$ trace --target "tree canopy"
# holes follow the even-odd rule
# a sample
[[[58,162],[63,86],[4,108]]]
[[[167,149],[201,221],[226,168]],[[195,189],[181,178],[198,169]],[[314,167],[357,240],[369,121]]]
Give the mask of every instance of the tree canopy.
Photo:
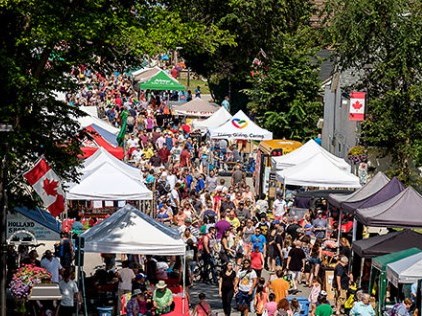
[[[359,0],[355,1],[337,0],[329,0],[327,6],[327,28],[328,42],[335,52],[337,64],[340,70],[351,70],[355,72],[360,80],[353,88],[367,91],[368,99],[366,120],[362,125],[361,141],[366,145],[382,147],[392,158],[391,174],[408,183],[412,183],[414,179],[412,173],[414,162],[421,166],[422,150],[422,84],[422,56],[419,51],[422,46],[422,5],[421,1],[395,0]]]
[[[233,34],[236,46],[222,45],[213,52],[199,49],[200,44],[192,42],[190,46],[183,49],[182,54],[193,70],[207,78],[211,89],[217,101],[222,101],[226,95],[230,95],[232,110],[245,109],[248,98],[241,90],[252,87],[253,83],[249,80],[251,67],[254,58],[258,56],[260,52],[264,52],[270,60],[277,53],[279,46],[286,33],[293,33],[305,25],[309,25],[309,20],[312,9],[311,1],[263,0],[208,0],[205,5],[202,1],[181,0],[179,1],[168,1],[171,8],[189,8],[181,19],[215,23],[220,28],[228,31]]]
[[[86,65],[95,71],[106,73],[116,69],[120,71],[134,65],[139,65],[145,54],[151,55],[192,42],[201,45],[202,49],[212,53],[221,45],[234,45],[233,37],[227,32],[211,22],[207,23],[186,19],[182,21],[183,10],[170,10],[159,1],[90,0],[85,1],[71,0],[45,1],[41,0],[11,0],[0,2],[0,74],[0,111],[1,123],[12,124],[14,131],[1,135],[0,155],[7,158],[7,167],[9,174],[15,176],[11,197],[21,201],[26,192],[20,174],[29,167],[39,156],[44,155],[61,177],[68,179],[77,179],[76,167],[79,163],[78,157],[80,145],[77,135],[79,127],[72,118],[82,114],[76,108],[55,100],[53,91],[65,92],[72,91],[78,88],[74,80],[66,74],[79,65]]]

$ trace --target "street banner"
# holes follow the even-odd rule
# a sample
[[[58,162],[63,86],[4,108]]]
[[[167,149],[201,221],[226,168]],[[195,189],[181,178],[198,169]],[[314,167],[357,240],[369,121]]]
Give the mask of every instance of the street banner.
[[[61,183],[59,178],[56,174],[51,168],[45,159],[41,158],[35,164],[33,168],[23,174],[24,177],[33,188],[35,191],[41,198],[46,208],[47,208],[51,215],[56,216],[63,212],[65,208],[65,204],[64,193],[61,187]]]
[[[364,92],[352,92],[351,91],[350,96],[350,97],[349,120],[354,121],[363,121],[364,119],[365,107],[365,103],[366,93]]]

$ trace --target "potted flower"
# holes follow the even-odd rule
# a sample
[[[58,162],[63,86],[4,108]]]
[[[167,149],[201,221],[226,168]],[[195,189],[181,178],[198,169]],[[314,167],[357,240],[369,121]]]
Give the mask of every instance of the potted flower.
[[[32,288],[35,284],[39,284],[46,281],[46,280],[51,281],[51,275],[46,269],[38,267],[34,265],[24,265],[18,269],[14,275],[10,284],[10,289],[12,294],[16,301],[17,309],[16,311],[21,314],[25,314],[26,309],[25,306],[26,300]]]

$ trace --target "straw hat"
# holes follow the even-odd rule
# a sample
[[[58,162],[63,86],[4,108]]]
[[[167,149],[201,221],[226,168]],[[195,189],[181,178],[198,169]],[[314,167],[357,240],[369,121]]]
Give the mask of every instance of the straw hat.
[[[167,285],[164,280],[160,280],[156,285],[156,288],[159,289],[163,289],[167,287]]]

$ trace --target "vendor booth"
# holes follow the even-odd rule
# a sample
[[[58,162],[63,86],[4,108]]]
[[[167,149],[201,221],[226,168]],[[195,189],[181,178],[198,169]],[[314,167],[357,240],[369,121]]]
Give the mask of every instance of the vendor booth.
[[[82,234],[80,238],[84,238],[84,251],[96,253],[127,254],[159,255],[166,256],[183,256],[183,271],[185,271],[186,257],[186,246],[178,231],[162,224],[130,205],[126,205],[102,222]],[[174,311],[166,315],[189,315],[189,309],[187,299],[184,293],[185,286],[184,285],[182,293],[172,295],[175,303],[175,307]]]
[[[310,158],[295,166],[277,172],[277,179],[285,185],[292,185],[308,187],[342,188],[360,188],[359,178],[351,173],[348,173],[341,169],[334,163],[323,153],[318,153],[318,154]],[[300,147],[300,148],[292,152],[292,154],[299,150],[304,147]]]
[[[416,282],[422,279],[422,252],[388,264],[387,265],[387,280],[397,287],[401,284],[411,284]]]
[[[351,202],[346,201],[341,204],[343,211],[355,212],[357,208],[362,209],[372,207],[384,202],[392,198],[397,195],[404,190],[405,190],[405,186],[395,177],[392,179],[377,192],[370,196],[366,198],[359,201]]]
[[[422,196],[415,190],[411,187],[410,186],[392,198],[384,202],[374,206],[366,208],[360,208],[356,210],[356,217],[358,221],[367,226],[390,227],[402,227],[407,228],[418,227],[422,227]]]
[[[273,169],[282,170],[294,166],[298,165],[321,153],[327,160],[331,161],[334,165],[343,170],[347,172],[351,171],[350,165],[344,160],[332,154],[319,145],[313,140],[310,140],[302,146],[288,154],[272,158]]]
[[[134,179],[132,175],[126,173],[119,167],[109,161],[105,161],[93,169],[83,170],[83,174],[79,183],[67,183],[66,196],[66,200],[99,200],[116,201],[139,200],[152,200],[152,193],[141,181]]]
[[[351,203],[360,201],[365,199],[371,196],[377,192],[391,180],[383,173],[379,171],[373,178],[362,187],[354,192],[347,195],[333,193],[328,196],[328,200],[330,204],[336,207],[341,207],[341,203],[349,202]]]
[[[194,98],[194,99],[182,105],[173,106],[172,110],[174,115],[179,115],[191,117],[209,117],[219,110],[220,107],[217,104],[206,101],[201,98]]]
[[[99,148],[103,148],[114,156],[119,159],[124,159],[124,149],[118,146],[115,135],[93,124],[93,125],[88,126],[84,129],[88,139],[85,139],[81,148],[83,154],[82,158],[87,158],[94,154]]]
[[[140,83],[140,89],[143,90],[150,90],[163,91],[167,90],[174,91],[182,91],[186,89],[186,88],[175,79],[162,70],[156,73],[156,74],[146,81]]]
[[[242,110],[233,115],[232,119],[227,122],[221,126],[210,130],[210,135],[212,139],[227,139],[232,140],[232,139],[255,140],[267,140],[273,138],[272,132],[269,131],[260,127],[250,119]]]
[[[100,147],[92,156],[84,160],[83,165],[83,169],[82,173],[85,171],[92,170],[99,166],[105,162],[109,162],[131,177],[136,180],[143,181],[143,178],[140,169],[129,165],[122,161],[118,159],[113,155],[103,148]]]
[[[376,236],[365,239],[354,241],[352,245],[352,250],[359,256],[363,258],[371,258],[408,249],[412,247],[422,247],[422,234],[416,232],[405,228],[405,230],[394,232],[389,233],[385,235]]]
[[[156,67],[148,68],[143,68],[132,72],[131,74],[133,81],[140,82],[144,82],[148,80],[158,73],[158,72],[162,71],[160,67],[154,66]]]
[[[422,250],[415,248],[411,248],[397,252],[373,258],[372,262],[370,284],[370,290],[376,284],[378,306],[377,311],[378,311],[378,315],[382,315],[386,303],[387,279],[386,273],[387,269],[387,265],[391,263],[402,259],[422,252]]]
[[[116,135],[119,133],[119,129],[106,122],[102,120],[97,117],[91,116],[88,112],[86,116],[81,116],[76,119],[81,127],[81,128],[85,128],[94,124],[104,129],[110,133]]]
[[[231,114],[223,107],[219,107],[219,109],[215,112],[208,118],[204,120],[194,120],[192,123],[194,129],[198,129],[205,133],[206,132],[211,129],[216,128],[224,124],[232,118]]]

